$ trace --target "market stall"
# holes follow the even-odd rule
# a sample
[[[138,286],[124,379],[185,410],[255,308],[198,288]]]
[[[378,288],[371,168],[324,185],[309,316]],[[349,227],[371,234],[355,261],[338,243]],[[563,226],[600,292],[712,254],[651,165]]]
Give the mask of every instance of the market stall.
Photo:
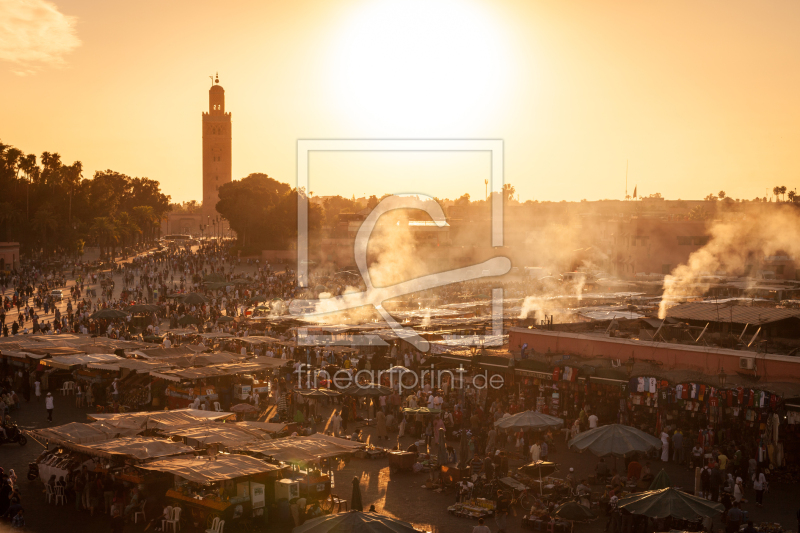
[[[289,464],[291,468],[286,472],[287,476],[299,482],[300,493],[320,501],[330,494],[333,475],[331,468],[334,459],[348,457],[356,451],[365,448],[364,444],[317,433],[309,436],[276,439],[265,442],[252,443],[233,449],[235,453],[246,454],[269,462]]]
[[[272,500],[269,493],[281,470],[278,466],[247,456],[222,454],[214,457],[172,457],[138,465],[137,468],[148,471],[167,473],[173,475],[173,481],[165,496],[170,505],[183,508],[182,518],[198,529],[210,529],[216,517],[226,521],[226,531],[244,518],[255,518],[266,523],[267,515],[265,511],[267,502]]]

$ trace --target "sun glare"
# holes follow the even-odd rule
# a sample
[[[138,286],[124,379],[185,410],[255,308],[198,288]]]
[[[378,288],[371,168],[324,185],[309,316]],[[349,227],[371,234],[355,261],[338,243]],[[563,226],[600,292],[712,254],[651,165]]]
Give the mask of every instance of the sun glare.
[[[502,34],[485,7],[468,0],[379,0],[361,3],[347,18],[332,52],[332,78],[338,105],[347,118],[375,132],[391,135],[446,133],[456,128],[480,124],[501,102],[508,79],[509,51]]]

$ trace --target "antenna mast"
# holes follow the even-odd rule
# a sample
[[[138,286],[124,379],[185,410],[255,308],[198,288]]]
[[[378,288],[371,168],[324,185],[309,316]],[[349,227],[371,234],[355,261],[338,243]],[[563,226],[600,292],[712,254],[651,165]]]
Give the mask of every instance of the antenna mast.
[[[626,175],[625,194],[625,199],[627,202],[628,196],[628,160],[626,160]]]

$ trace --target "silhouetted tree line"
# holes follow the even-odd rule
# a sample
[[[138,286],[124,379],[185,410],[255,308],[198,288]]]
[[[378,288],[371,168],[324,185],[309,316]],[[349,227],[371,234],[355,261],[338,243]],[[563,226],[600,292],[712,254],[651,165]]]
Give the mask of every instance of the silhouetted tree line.
[[[99,171],[90,179],[83,178],[83,165],[79,160],[69,165],[62,162],[59,153],[43,152],[39,158],[34,154],[25,154],[17,148],[0,142],[0,240],[20,242],[22,252],[34,256],[50,257],[54,254],[81,254],[85,244],[100,246],[104,256],[112,255],[117,248],[154,240],[158,235],[161,219],[168,210],[170,197],[162,193],[158,182],[147,178],[131,177],[112,170]]]

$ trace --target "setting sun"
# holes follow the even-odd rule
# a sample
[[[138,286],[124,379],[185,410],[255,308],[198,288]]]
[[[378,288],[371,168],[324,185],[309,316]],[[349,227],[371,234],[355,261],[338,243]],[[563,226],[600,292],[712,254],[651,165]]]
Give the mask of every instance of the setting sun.
[[[470,1],[381,0],[377,2],[364,2],[351,9],[338,32],[338,40],[331,51],[331,80],[346,119],[356,121],[360,127],[376,128],[391,135],[419,134],[454,127],[479,125],[496,112],[510,82],[510,61],[512,52],[489,6]]]

